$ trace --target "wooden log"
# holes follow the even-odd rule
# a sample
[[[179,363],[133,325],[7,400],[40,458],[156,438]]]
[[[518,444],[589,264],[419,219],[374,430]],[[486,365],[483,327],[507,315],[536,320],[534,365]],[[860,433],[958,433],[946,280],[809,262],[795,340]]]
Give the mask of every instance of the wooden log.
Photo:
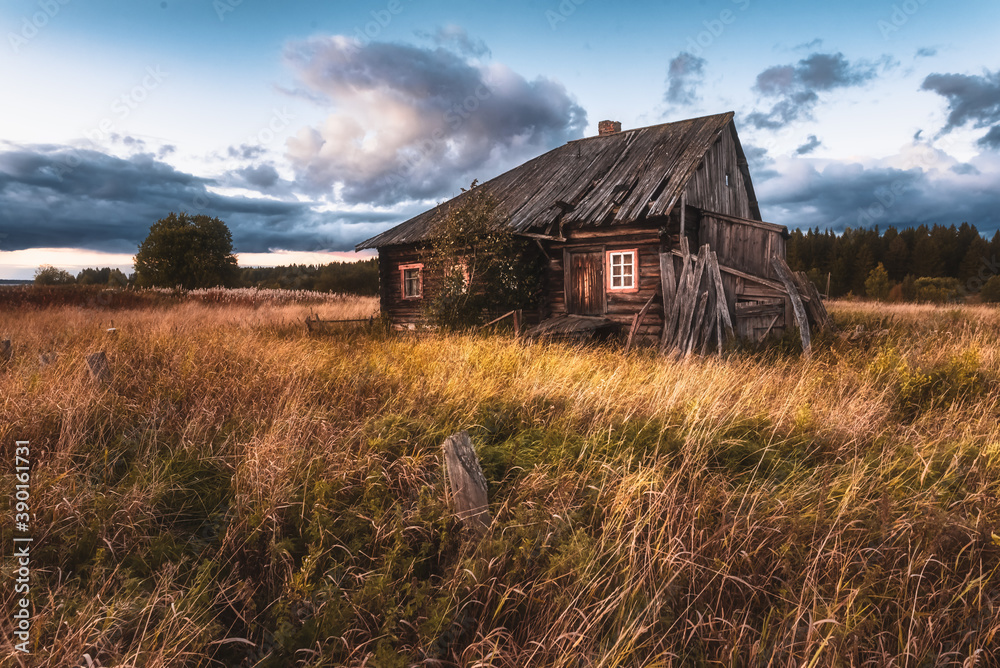
[[[733,323],[729,305],[727,299],[718,261],[717,254],[713,251],[710,256],[711,260],[710,266],[713,275],[717,293],[716,297],[721,323],[725,328],[726,337],[735,338]],[[718,331],[720,338],[719,348],[721,353],[723,329],[720,327]]]
[[[654,293],[648,300],[641,310],[636,314],[629,332],[625,350],[626,354],[629,351],[632,345],[634,337],[643,323],[656,295]]]
[[[680,256],[682,261],[682,269],[681,273],[669,315],[666,319],[661,337],[660,353],[665,353],[674,341],[680,317],[682,306],[681,293],[685,290],[692,267],[688,251],[688,244],[686,239],[681,239],[681,245],[685,253]]]
[[[698,298],[695,309],[695,320],[688,339],[681,348],[685,356],[691,355],[698,341],[705,315],[709,293],[707,290],[701,292]]]
[[[477,456],[471,440],[467,431],[462,431],[447,438],[442,445],[448,478],[450,500],[457,517],[465,524],[478,531],[485,530],[491,521],[488,509],[487,485]]]
[[[86,359],[91,378],[103,384],[111,382],[111,372],[105,351],[100,351],[95,353],[90,354]]]
[[[806,303],[807,311],[814,325],[821,331],[826,329],[832,326],[832,321],[826,309],[818,290],[815,285],[804,272],[794,272],[800,292],[809,298]]]
[[[782,314],[777,314],[779,315],[775,315],[773,319],[764,333],[760,340],[762,342],[766,340],[780,316]]]
[[[726,266],[719,264],[721,272],[730,274],[768,287],[779,292],[786,292],[782,284],[762,277],[751,274]],[[673,254],[679,256],[679,252],[675,250]]]
[[[677,283],[674,274],[674,267],[672,255],[664,252],[659,252],[659,259],[662,300],[663,302],[664,329],[666,329],[666,324],[669,320],[669,316],[676,296]]]
[[[0,344],[0,361],[4,362],[8,362],[12,359],[13,355],[12,343],[10,339],[4,339]]]
[[[708,253],[708,244],[701,246],[693,271],[689,277],[688,292],[684,300],[684,310],[681,314],[679,328],[680,334],[677,339],[677,347],[683,354],[687,341],[691,334],[693,322],[698,304],[698,297]]]
[[[811,337],[810,328],[804,305],[796,288],[791,272],[784,259],[776,255],[772,259],[772,265],[783,283],[792,303],[794,316],[800,331],[800,336],[803,348],[803,355],[807,358],[811,356]]]

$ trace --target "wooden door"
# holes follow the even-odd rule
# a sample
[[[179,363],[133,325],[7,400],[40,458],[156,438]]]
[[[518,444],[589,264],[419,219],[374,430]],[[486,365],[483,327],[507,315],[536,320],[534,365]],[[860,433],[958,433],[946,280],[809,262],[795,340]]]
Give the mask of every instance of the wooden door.
[[[579,252],[570,254],[570,279],[567,299],[569,313],[584,315],[604,315],[604,289],[603,276],[604,254],[600,252]]]

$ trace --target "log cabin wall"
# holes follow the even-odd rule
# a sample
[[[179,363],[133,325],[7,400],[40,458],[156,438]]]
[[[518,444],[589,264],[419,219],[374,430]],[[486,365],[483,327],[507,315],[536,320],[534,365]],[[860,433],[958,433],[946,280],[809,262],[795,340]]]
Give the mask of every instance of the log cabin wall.
[[[422,262],[419,251],[416,245],[383,247],[379,249],[380,303],[381,313],[388,314],[395,329],[417,329],[424,321],[422,310],[425,300],[440,287],[441,277],[433,276],[426,270],[422,271],[422,297],[417,299],[404,299],[402,294],[401,271],[400,267],[409,264],[417,264]]]
[[[608,291],[607,287],[608,277],[602,276],[605,304],[603,316],[627,328],[635,315],[650,298],[654,297],[654,307],[650,309],[637,335],[639,339],[648,342],[658,341],[663,326],[662,301],[660,290],[659,254],[661,247],[660,226],[657,222],[639,226],[616,226],[610,229],[591,228],[564,230],[566,242],[546,242],[545,247],[548,258],[545,283],[546,291],[541,310],[546,317],[569,313],[566,287],[569,277],[566,262],[571,253],[587,253],[598,252],[604,255],[610,250],[637,250],[638,290],[631,292]]]

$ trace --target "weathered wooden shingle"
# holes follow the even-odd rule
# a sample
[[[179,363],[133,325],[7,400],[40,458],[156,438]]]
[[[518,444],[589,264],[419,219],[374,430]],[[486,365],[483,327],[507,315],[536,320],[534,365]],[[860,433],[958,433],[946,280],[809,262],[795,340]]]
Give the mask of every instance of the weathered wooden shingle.
[[[647,218],[669,215],[704,156],[727,128],[732,128],[733,111],[722,114],[629,130],[615,134],[572,141],[480,185],[483,190],[497,198],[513,229],[519,232],[550,234],[558,232],[561,226],[612,225],[633,223]],[[426,240],[438,220],[445,215],[450,205],[462,203],[463,194],[357,245],[357,250],[414,243]],[[760,219],[747,172],[746,184],[750,201],[754,203],[753,217]]]

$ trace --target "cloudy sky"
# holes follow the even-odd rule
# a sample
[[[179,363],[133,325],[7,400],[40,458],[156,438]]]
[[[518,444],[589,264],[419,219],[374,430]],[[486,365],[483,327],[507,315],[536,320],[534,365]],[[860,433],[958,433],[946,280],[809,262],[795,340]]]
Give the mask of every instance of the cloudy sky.
[[[765,219],[793,227],[833,228],[971,222],[990,234],[1000,226],[1000,7],[995,0],[810,1],[720,0],[604,3],[597,0],[513,0],[490,2],[299,0],[283,3],[254,0],[3,0],[0,17],[0,278],[29,278],[41,262],[69,268],[110,265],[130,268],[131,256],[156,220],[174,210],[218,216],[229,224],[242,265],[263,265],[353,257],[352,245],[459,192],[471,179],[485,180],[569,140],[595,134],[598,120],[620,120],[626,129],[734,109]]]

